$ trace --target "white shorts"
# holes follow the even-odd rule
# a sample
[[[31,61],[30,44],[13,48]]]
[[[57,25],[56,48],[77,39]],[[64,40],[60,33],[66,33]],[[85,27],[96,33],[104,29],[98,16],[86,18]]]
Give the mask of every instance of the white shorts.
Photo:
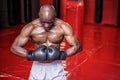
[[[56,61],[49,63],[40,63],[36,61],[34,61],[32,66],[29,78],[29,80],[66,80],[66,79],[63,66],[61,62],[62,61]]]

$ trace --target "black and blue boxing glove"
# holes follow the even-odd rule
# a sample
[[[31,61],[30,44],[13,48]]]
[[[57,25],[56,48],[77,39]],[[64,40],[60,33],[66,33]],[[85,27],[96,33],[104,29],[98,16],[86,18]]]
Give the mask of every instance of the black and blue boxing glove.
[[[39,61],[40,60],[41,61],[45,61],[47,57],[47,47],[44,45],[40,46],[40,47],[33,51],[28,51],[28,52],[26,56],[26,57],[28,60]]]
[[[67,53],[64,51],[60,51],[56,46],[52,45],[48,47],[47,54],[47,60],[65,60],[67,56]]]

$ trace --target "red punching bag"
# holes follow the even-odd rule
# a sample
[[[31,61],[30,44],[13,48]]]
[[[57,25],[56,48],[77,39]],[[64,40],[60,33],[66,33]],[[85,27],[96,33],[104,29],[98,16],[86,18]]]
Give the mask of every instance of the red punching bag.
[[[83,0],[75,0],[77,1],[73,0],[75,1],[71,0],[61,0],[61,19],[62,19],[70,24],[73,29],[73,30],[75,34],[79,40],[82,46],[83,32],[82,34],[83,28],[82,23],[83,25],[84,11],[84,4]],[[79,58],[80,58],[79,55],[74,55],[76,56],[69,57],[67,58],[66,63],[67,67],[66,70],[70,71],[74,67],[79,63],[80,63]],[[67,41],[64,41],[65,47],[66,50],[69,46],[66,42]],[[73,61],[74,59],[74,63]]]
[[[84,13],[84,4],[83,0],[78,1],[80,0],[76,1],[78,0],[74,1],[76,0],[72,1],[74,0],[61,0],[61,19],[62,19],[69,23],[72,27],[76,36],[77,36],[81,43],[82,43],[82,34],[83,36],[82,32],[82,28]]]

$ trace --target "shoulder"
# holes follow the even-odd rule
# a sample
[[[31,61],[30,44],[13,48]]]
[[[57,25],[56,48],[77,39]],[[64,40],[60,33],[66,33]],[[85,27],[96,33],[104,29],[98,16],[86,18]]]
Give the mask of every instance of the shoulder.
[[[62,20],[58,19],[57,24],[60,25],[60,26],[66,36],[67,35],[73,34],[73,30],[70,24]]]
[[[36,19],[31,22],[33,25],[38,24],[40,24],[40,21],[38,17],[37,19]]]
[[[67,28],[72,29],[71,25],[68,23],[60,19],[57,19],[56,21],[56,25],[59,25],[62,29],[66,29]]]
[[[58,24],[62,27],[64,28],[65,27],[71,28],[71,25],[68,23],[60,19],[57,19],[57,24]]]
[[[34,29],[34,28],[39,26],[40,24],[39,19],[36,19],[32,21],[24,26],[22,30],[27,30],[28,31]]]
[[[23,36],[30,35],[31,35],[31,33],[34,29],[35,28],[35,24],[36,24],[38,20],[33,20],[35,21],[32,21],[24,26],[21,31],[20,35],[25,35]]]
[[[23,27],[21,31],[23,32],[26,31],[26,32],[34,28],[34,26],[30,23],[27,24]]]

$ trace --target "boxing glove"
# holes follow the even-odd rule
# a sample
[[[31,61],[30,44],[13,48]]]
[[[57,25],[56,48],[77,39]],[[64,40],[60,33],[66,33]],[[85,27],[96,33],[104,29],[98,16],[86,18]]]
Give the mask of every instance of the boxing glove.
[[[41,46],[35,50],[33,51],[28,51],[26,58],[29,60],[38,61],[45,61],[47,56],[47,47],[44,45]]]
[[[67,53],[64,51],[60,51],[56,46],[52,45],[48,47],[47,54],[47,60],[65,60],[67,56]]]
[[[60,55],[59,59],[61,60],[65,60],[67,57],[67,53],[64,51],[60,51]]]
[[[60,52],[58,48],[53,45],[49,46],[48,45],[47,56],[47,60],[57,60],[59,58],[60,54]]]

